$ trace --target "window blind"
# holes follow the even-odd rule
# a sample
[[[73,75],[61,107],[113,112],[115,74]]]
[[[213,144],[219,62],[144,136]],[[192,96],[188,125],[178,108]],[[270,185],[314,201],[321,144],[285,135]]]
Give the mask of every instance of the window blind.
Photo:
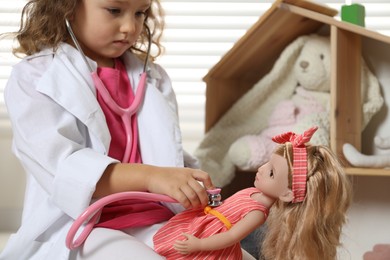
[[[166,14],[166,27],[163,38],[163,44],[166,50],[164,55],[157,60],[167,71],[171,78],[178,100],[180,121],[183,137],[183,142],[185,149],[192,153],[198,145],[204,134],[204,120],[205,90],[206,86],[202,79],[208,71],[258,19],[274,2],[270,0],[161,0]],[[10,52],[12,40],[1,40],[0,45],[0,134],[10,135],[11,131],[4,104],[3,91],[12,65],[18,61]],[[366,11],[366,28],[379,31],[384,34],[390,35],[390,3],[386,0],[361,0],[353,2],[364,4]],[[19,28],[20,12],[27,0],[0,0],[0,32],[14,31]],[[340,0],[317,0],[316,2],[322,3],[339,10],[345,2]]]
[[[13,43],[11,39],[2,39],[0,42],[0,137],[5,136],[3,135],[10,136],[11,132],[9,120],[8,119],[4,102],[4,88],[11,70],[12,65],[16,63],[18,59],[12,55],[11,51],[12,43]],[[12,31],[16,31],[18,28],[20,17],[20,13],[25,2],[25,1],[16,0],[10,1],[4,0],[0,0],[0,33],[8,32]]]

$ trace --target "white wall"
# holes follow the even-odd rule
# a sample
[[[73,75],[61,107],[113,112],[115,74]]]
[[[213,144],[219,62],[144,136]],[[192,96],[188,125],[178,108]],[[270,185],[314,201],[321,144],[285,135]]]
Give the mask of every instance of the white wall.
[[[381,177],[359,176],[352,177],[354,189],[354,201],[348,215],[349,221],[344,230],[343,242],[345,247],[342,251],[339,259],[346,259],[357,260],[361,259],[364,253],[371,250],[374,244],[390,243],[390,176]]]
[[[0,135],[0,146],[1,150],[0,163],[0,232],[3,231],[16,230],[20,223],[20,217],[23,198],[24,194],[25,176],[22,168],[17,160],[11,152],[11,137],[8,135]]]

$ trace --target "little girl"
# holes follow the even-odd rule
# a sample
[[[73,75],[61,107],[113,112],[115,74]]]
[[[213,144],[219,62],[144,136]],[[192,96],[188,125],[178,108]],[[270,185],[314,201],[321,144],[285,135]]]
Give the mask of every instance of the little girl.
[[[271,208],[267,223],[267,230],[265,240],[261,246],[264,258],[268,260],[296,260],[320,259],[329,260],[336,259],[342,227],[345,222],[346,214],[351,198],[350,182],[333,153],[326,147],[306,144],[317,129],[313,127],[300,136],[290,132],[273,138],[274,141],[280,144],[273,153],[269,161],[258,169],[253,187],[242,190],[225,200],[223,204],[213,209],[207,208],[205,210],[193,209],[182,212],[173,217],[158,231],[154,237],[155,250],[168,259],[229,259],[233,260],[242,259],[239,242],[252,231],[264,223]]]
[[[206,190],[214,188],[207,173],[186,167],[195,165],[193,159],[182,150],[176,100],[169,77],[161,67],[151,63],[146,66],[148,44],[153,44],[157,55],[161,53],[160,38],[163,29],[162,10],[158,0],[29,0],[23,10],[20,29],[15,35],[19,44],[13,53],[26,56],[13,69],[5,90],[5,99],[13,129],[13,149],[27,173],[27,182],[22,224],[17,233],[11,236],[0,258],[7,259],[162,259],[152,249],[152,237],[161,224],[173,215],[172,210],[182,210],[174,205],[161,206],[159,202],[139,206],[144,226],[134,228],[121,221],[119,230],[113,230],[109,224],[94,229],[83,246],[71,253],[65,246],[65,237],[73,221],[95,200],[107,195],[125,191],[146,191],[171,196],[185,208],[194,208],[206,205],[208,200]],[[111,214],[101,217],[110,224]],[[119,211],[122,220],[127,218],[126,213]]]

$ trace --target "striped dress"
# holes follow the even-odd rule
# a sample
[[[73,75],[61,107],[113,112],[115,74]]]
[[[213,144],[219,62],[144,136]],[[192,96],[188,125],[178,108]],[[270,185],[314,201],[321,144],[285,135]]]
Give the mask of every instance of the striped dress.
[[[178,253],[173,247],[174,242],[184,238],[181,233],[188,233],[200,238],[204,238],[219,233],[227,231],[226,227],[218,218],[211,214],[205,214],[203,209],[187,210],[178,214],[169,220],[155,235],[153,239],[155,251],[168,259],[210,259],[237,260],[242,259],[241,247],[239,242],[229,247],[222,249],[213,251],[197,252],[185,255]],[[251,195],[260,191],[253,187],[239,191],[225,200],[223,204],[214,209],[225,216],[233,225],[242,219],[249,211],[257,210],[262,211],[265,215],[265,219],[268,215],[268,209],[251,198]]]

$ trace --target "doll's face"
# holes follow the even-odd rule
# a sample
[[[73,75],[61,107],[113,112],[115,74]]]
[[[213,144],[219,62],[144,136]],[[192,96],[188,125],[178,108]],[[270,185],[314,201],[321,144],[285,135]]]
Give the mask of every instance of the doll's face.
[[[272,154],[270,160],[259,168],[258,169],[255,180],[254,185],[257,189],[261,190],[263,194],[276,199],[281,197],[292,191],[288,187],[288,167],[287,160],[283,157],[276,154]]]

